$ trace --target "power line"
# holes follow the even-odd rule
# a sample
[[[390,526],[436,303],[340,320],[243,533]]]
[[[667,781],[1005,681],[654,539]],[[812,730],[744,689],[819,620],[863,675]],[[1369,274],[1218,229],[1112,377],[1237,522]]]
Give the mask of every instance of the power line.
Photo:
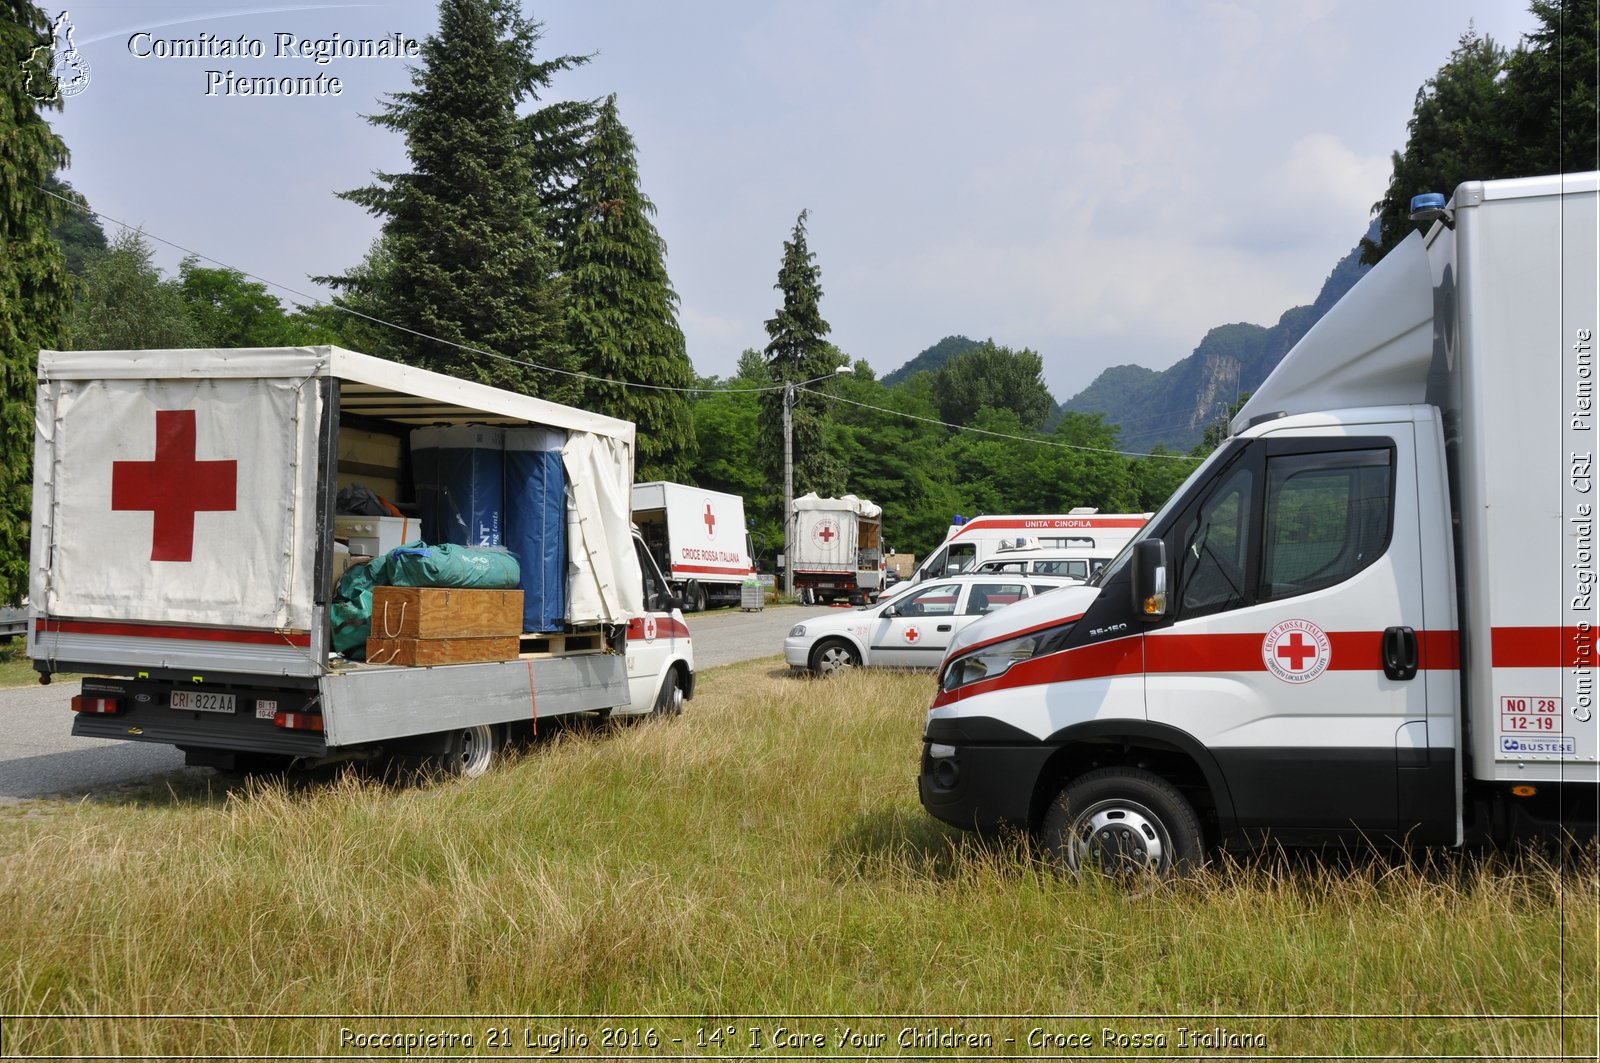
[[[784,390],[785,384],[753,387],[679,387],[618,380],[547,366],[435,336],[364,313],[334,301],[328,301],[236,267],[93,209],[41,186],[36,189],[73,208],[176,249],[188,255],[305,300],[312,306],[329,307],[363,320],[457,349],[515,365],[574,378],[627,387],[683,394],[737,394],[770,393]],[[949,423],[933,418],[877,406],[795,385],[795,390],[882,413],[941,426],[959,432],[970,432],[991,437],[1093,453],[1111,454],[1132,458],[1162,458],[1178,460],[1194,460],[1186,455],[1145,453],[1064,443],[1037,436],[1019,436]]]

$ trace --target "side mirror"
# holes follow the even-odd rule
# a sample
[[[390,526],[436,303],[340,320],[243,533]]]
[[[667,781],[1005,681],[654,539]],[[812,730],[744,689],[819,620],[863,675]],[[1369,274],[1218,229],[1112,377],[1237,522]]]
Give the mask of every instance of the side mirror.
[[[1164,541],[1158,538],[1146,538],[1135,543],[1132,558],[1132,581],[1133,609],[1135,617],[1148,621],[1160,620],[1167,615],[1167,571]]]

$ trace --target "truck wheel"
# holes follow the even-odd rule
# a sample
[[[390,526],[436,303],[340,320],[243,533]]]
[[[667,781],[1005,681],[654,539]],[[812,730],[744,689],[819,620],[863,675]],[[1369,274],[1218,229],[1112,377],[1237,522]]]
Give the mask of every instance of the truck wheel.
[[[859,667],[861,663],[859,653],[849,643],[836,639],[831,639],[823,642],[813,650],[810,660],[810,667],[814,674],[824,677]]]
[[[677,669],[670,669],[664,679],[650,713],[651,717],[666,717],[682,715],[684,701],[682,688],[679,682]]]
[[[444,774],[466,778],[476,778],[485,774],[493,762],[501,744],[500,728],[493,725],[477,725],[450,732],[447,737],[444,751],[435,755],[434,763]]]
[[[1051,858],[1072,872],[1097,870],[1114,877],[1125,878],[1143,874],[1184,876],[1196,869],[1204,858],[1199,822],[1189,802],[1169,783],[1151,772],[1133,768],[1105,768],[1086,773],[1069,784],[1054,801],[1043,823],[1042,839]]]
[[[708,597],[706,589],[703,584],[693,583],[691,593],[694,611],[699,612],[705,611],[707,607]]]

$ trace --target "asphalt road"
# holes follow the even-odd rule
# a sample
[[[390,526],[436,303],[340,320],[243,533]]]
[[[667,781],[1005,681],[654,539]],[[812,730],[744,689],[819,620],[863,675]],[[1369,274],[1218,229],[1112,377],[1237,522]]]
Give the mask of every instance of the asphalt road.
[[[113,787],[152,779],[177,771],[206,773],[211,769],[185,769],[181,752],[164,745],[72,737],[69,703],[80,684],[64,681],[49,685],[0,689],[0,805],[50,795],[87,795]],[[796,622],[830,611],[823,607],[770,606],[760,611],[722,610],[688,616],[697,671],[781,653],[783,637]]]

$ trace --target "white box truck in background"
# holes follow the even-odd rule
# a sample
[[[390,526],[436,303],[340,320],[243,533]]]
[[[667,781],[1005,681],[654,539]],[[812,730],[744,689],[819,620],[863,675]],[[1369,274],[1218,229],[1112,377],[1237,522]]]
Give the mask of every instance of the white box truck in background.
[[[687,611],[703,610],[710,604],[739,605],[743,583],[755,574],[749,548],[743,501],[739,496],[663,481],[637,483],[632,486],[632,517],[644,541]]]
[[[692,691],[694,674],[687,629],[665,595],[665,582],[630,529],[628,500],[635,426],[629,423],[331,347],[40,353],[38,375],[28,654],[45,683],[55,671],[85,672],[73,734],[175,745],[194,763],[227,767],[364,758],[400,751],[470,775],[484,769],[509,731],[574,713],[674,711]],[[488,424],[565,441],[550,457],[563,486],[550,498],[547,518],[562,535],[543,568],[562,602],[560,622],[519,639],[512,659],[428,667],[377,665],[334,655],[330,611],[336,577],[335,514],[338,489],[358,481],[401,503],[415,498],[408,450],[413,428]]]
[[[1066,864],[1173,870],[1195,865],[1209,848],[1261,843],[1500,842],[1526,835],[1593,837],[1600,793],[1597,504],[1597,179],[1583,174],[1461,184],[1453,198],[1416,205],[1441,221],[1393,249],[1288,354],[1233,420],[1234,435],[1185,482],[1098,582],[1020,603],[971,625],[952,643],[926,724],[920,800],[937,817],[966,828],[1026,827]]]
[[[805,604],[846,599],[861,603],[875,598],[883,586],[884,554],[881,531],[881,507],[848,493],[841,498],[827,498],[809,493],[793,500],[791,513],[790,556],[787,560],[793,571],[795,588]]]

